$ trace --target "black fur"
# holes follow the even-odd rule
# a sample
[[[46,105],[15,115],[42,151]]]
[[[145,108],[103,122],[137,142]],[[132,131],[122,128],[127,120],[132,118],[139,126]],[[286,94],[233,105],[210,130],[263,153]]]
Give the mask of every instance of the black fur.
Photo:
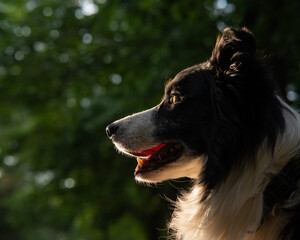
[[[300,222],[300,204],[297,204],[296,206],[288,210],[287,213],[291,215],[292,217],[289,222],[285,227],[281,234],[280,239],[284,240],[288,239],[289,240],[299,240],[300,238],[300,230],[299,226]]]
[[[167,84],[163,100],[157,108],[156,121],[158,128],[156,136],[163,139],[171,139],[183,141],[189,148],[194,150],[196,155],[205,153],[209,158],[200,177],[208,192],[224,180],[232,168],[237,168],[243,164],[242,160],[245,156],[254,154],[263,140],[267,139],[272,149],[278,135],[284,131],[284,120],[282,114],[282,107],[275,95],[275,87],[268,74],[256,54],[256,45],[253,35],[247,29],[237,30],[228,27],[218,39],[210,59],[206,62],[186,69],[179,73],[172,81]],[[177,104],[170,104],[170,97],[174,95],[178,96],[182,100]]]

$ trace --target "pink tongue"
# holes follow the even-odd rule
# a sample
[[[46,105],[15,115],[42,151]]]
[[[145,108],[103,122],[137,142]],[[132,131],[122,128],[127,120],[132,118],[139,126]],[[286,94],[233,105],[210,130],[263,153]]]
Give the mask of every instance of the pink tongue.
[[[164,146],[167,144],[161,144],[159,145],[153,147],[153,148],[139,152],[138,151],[138,155],[143,156],[150,156],[152,155]]]

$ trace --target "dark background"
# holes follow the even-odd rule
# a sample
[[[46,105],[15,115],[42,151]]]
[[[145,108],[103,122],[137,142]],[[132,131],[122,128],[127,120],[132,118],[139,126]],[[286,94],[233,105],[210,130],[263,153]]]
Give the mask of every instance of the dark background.
[[[297,108],[299,104],[300,58],[300,0],[276,0],[272,1],[252,0],[204,0],[200,1],[140,0],[2,0],[0,6],[0,238],[30,240],[34,239],[115,240],[151,240],[167,234],[166,225],[171,213],[171,205],[165,198],[174,199],[179,189],[187,186],[186,179],[146,187],[135,183],[133,176],[136,161],[118,154],[105,134],[106,125],[119,118],[155,105],[160,101],[163,93],[164,82],[186,67],[202,62],[209,58],[217,36],[225,26],[247,27],[256,35],[258,47],[264,55],[272,57],[271,66],[284,98]]]

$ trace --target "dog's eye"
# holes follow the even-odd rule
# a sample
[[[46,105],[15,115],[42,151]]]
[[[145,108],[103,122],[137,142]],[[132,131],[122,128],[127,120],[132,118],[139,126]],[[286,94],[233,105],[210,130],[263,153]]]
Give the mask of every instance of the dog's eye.
[[[171,95],[170,102],[170,103],[174,104],[180,101],[180,98],[178,96],[174,95],[172,97]]]

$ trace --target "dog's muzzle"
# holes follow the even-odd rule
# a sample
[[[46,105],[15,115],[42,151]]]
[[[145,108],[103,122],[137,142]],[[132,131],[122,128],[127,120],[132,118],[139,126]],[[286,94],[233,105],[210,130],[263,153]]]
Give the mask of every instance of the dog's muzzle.
[[[170,179],[174,179],[182,177],[186,177],[197,178],[202,165],[202,157],[196,157],[191,155],[182,142],[174,139],[163,139],[157,136],[158,131],[155,119],[157,112],[157,108],[153,108],[148,110],[125,117],[112,123],[106,127],[106,133],[119,151],[137,159],[138,164],[134,173],[136,181],[149,182],[161,182]]]

